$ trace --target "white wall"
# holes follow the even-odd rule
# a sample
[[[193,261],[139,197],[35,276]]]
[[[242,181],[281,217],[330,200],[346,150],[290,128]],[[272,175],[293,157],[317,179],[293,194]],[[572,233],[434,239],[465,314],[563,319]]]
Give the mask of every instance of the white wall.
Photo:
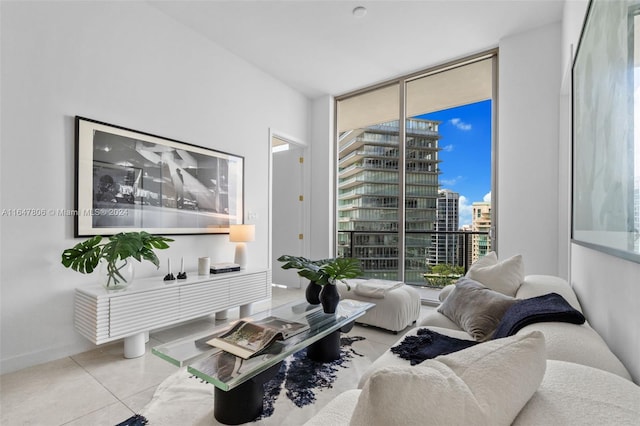
[[[184,27],[142,2],[1,2],[2,74],[1,127],[1,208],[73,209],[74,177],[74,115],[79,115],[245,156],[245,209],[256,214],[256,241],[250,245],[250,266],[267,267],[268,128],[272,127],[303,140],[308,138],[310,102],[303,96]],[[61,251],[74,245],[72,217],[41,217],[2,217],[0,238],[1,258],[1,373],[86,350],[93,346],[73,330],[73,290],[96,279],[64,268],[60,263]],[[224,235],[178,236],[169,250],[158,252],[162,266],[170,256],[177,263],[184,256],[187,270],[196,270],[196,257],[210,255],[213,261],[231,261],[234,247]],[[137,276],[163,276],[149,263],[138,266]]]
[[[323,96],[313,101],[312,107],[311,142],[311,156],[313,160],[311,166],[311,234],[310,259],[320,259],[335,256],[335,214],[334,205],[335,183],[334,169],[335,159],[334,136],[334,99],[330,96]]]
[[[635,382],[640,384],[640,311],[637,304],[640,299],[640,264],[615,257],[571,243],[571,262],[570,269],[571,283],[579,298],[589,322],[600,334],[630,372]],[[575,53],[588,3],[584,0],[567,2],[564,9],[562,46],[565,53],[562,63],[569,67],[572,59],[571,52]],[[563,123],[561,144],[571,146],[571,121]],[[565,166],[571,168],[570,163]]]
[[[498,223],[497,232],[499,256],[504,259],[520,252],[523,256],[526,274],[558,274],[558,235],[559,231],[558,208],[559,187],[558,176],[558,102],[560,90],[560,24],[558,23],[502,39],[499,44],[499,92],[498,189],[497,193]]]
[[[640,384],[640,311],[637,306],[640,299],[640,264],[634,263],[577,245],[572,243],[571,283],[582,305],[585,315],[594,329],[599,332],[611,349],[628,369],[634,381]]]
[[[640,312],[636,306],[640,296],[640,265],[570,243],[571,145],[570,76],[572,57],[578,42],[588,1],[566,1],[562,26],[552,25],[503,39],[500,43],[499,110],[499,159],[498,241],[501,258],[517,253],[524,253],[526,273],[547,273],[568,277],[578,296],[589,321],[629,370],[636,383],[640,382]]]
[[[587,9],[589,4],[589,0],[572,0],[570,1],[565,1],[563,10],[562,31],[562,41],[561,45],[562,51],[562,63],[563,67],[570,69],[563,69],[562,72],[570,72],[570,70],[582,29]]]

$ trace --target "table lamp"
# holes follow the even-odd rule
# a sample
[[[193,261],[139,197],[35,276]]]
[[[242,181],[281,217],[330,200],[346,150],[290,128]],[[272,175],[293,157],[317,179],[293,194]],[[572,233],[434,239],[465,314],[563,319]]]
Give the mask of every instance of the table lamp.
[[[255,225],[243,224],[237,225],[230,225],[229,236],[229,241],[237,243],[236,246],[234,263],[239,264],[241,269],[246,269],[247,256],[246,253],[246,242],[250,242],[255,240]]]

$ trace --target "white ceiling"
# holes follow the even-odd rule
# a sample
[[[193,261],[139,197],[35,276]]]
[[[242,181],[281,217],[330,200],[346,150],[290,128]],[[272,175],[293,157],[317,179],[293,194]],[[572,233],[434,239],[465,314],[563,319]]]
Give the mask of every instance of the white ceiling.
[[[498,46],[501,38],[561,20],[564,0],[485,0],[341,1],[333,0],[311,1],[306,0],[272,1],[268,0],[250,1],[239,0],[227,1],[162,0],[149,2],[160,10],[214,42],[311,98],[326,94],[338,95],[405,74]],[[357,19],[351,12],[357,6],[365,6],[368,13]]]

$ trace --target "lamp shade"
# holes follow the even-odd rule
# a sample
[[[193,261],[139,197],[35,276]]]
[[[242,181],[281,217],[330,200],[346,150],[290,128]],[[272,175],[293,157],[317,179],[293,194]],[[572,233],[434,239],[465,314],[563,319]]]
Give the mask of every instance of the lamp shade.
[[[255,240],[255,225],[243,224],[238,225],[230,225],[229,236],[229,242],[250,242]]]

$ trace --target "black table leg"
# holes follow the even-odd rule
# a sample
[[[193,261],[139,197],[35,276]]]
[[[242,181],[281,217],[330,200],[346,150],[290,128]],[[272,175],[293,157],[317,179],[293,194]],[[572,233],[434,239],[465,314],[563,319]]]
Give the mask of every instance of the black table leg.
[[[223,391],[216,386],[214,396],[214,416],[219,422],[230,425],[235,425],[249,422],[255,419],[261,414],[263,409],[264,383],[275,377],[279,370],[282,362],[280,362],[251,379],[228,391]]]
[[[307,357],[313,361],[322,362],[328,362],[336,360],[340,358],[340,330],[337,330],[308,346],[307,351]]]
[[[353,327],[354,322],[350,322],[350,323],[317,341],[311,344],[307,348],[307,356],[308,358],[318,362],[327,362],[334,361],[340,358],[340,333],[348,333]]]

